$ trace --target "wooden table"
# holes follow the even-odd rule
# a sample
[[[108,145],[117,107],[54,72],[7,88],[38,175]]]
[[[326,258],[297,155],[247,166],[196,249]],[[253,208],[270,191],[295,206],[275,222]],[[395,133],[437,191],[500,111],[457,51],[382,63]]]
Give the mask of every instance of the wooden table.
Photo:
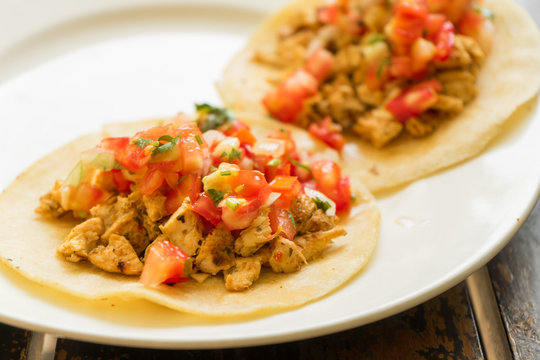
[[[540,359],[540,206],[539,202],[526,222],[506,247],[489,263],[460,284],[439,296],[414,308],[389,318],[351,330],[313,339],[282,344],[255,347],[217,350],[167,350],[141,349],[101,345],[59,338],[0,324],[0,359],[175,359],[276,359],[455,359]]]

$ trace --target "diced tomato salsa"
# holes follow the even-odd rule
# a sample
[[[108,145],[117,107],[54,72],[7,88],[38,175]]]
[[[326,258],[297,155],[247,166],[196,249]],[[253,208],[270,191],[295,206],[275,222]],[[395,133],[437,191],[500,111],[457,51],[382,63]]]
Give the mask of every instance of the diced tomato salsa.
[[[327,79],[331,79],[338,60],[343,68],[343,56],[339,60],[339,36],[346,37],[357,36],[360,40],[356,43],[362,45],[383,41],[390,52],[384,58],[376,57],[367,66],[359,67],[354,77],[363,77],[363,82],[372,93],[383,90],[387,84],[400,81],[410,85],[385,107],[395,118],[398,122],[404,123],[412,117],[422,114],[435,104],[441,91],[432,87],[415,88],[416,83],[421,83],[433,76],[433,65],[445,62],[450,58],[455,41],[455,34],[463,34],[474,38],[485,51],[489,50],[493,37],[494,29],[489,17],[484,16],[473,0],[405,0],[387,1],[384,5],[375,2],[369,6],[385,13],[381,18],[386,20],[383,33],[378,34],[368,33],[365,24],[370,9],[358,10],[360,5],[347,0],[341,0],[318,8],[314,17],[317,21],[316,36],[325,33],[327,38],[321,35],[307,48],[303,67],[295,71],[274,88],[266,93],[262,99],[262,103],[270,115],[285,123],[298,123],[304,126],[308,121],[310,134],[339,151],[343,148],[344,141],[339,124],[343,124],[342,119],[332,119],[327,116],[328,110],[318,119],[311,114],[305,118],[305,101],[311,98],[321,90]],[[330,28],[338,39],[327,41]],[[328,107],[327,100],[322,106]],[[338,126],[337,131],[331,124]]]
[[[304,191],[304,185],[315,188],[336,203],[337,211],[347,211],[350,205],[351,192],[348,178],[342,176],[339,166],[333,161],[308,163],[301,160],[290,132],[282,129],[270,133],[266,138],[257,140],[247,125],[236,120],[203,133],[194,123],[182,122],[157,126],[129,137],[103,139],[69,176],[70,182],[65,184],[68,195],[64,205],[66,210],[75,209],[84,213],[114,194],[138,191],[144,195],[160,194],[166,197],[164,208],[168,216],[176,211],[188,196],[193,210],[213,226],[223,223],[229,230],[242,230],[250,225],[262,207],[270,207],[271,228],[291,240],[296,231],[289,208],[292,200]],[[163,242],[151,246],[147,252],[146,263],[141,280],[149,285],[183,281],[190,271],[184,266],[188,257],[172,244]],[[173,261],[169,257],[180,259]]]

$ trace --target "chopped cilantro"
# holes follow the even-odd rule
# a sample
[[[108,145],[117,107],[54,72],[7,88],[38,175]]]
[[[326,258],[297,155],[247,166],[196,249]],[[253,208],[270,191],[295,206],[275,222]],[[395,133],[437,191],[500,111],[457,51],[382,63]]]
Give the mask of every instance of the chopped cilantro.
[[[182,178],[181,176],[177,182],[177,184],[180,184],[186,177],[186,175],[183,175]]]
[[[230,208],[233,210],[237,210],[236,209],[239,205],[239,201],[233,198],[228,198],[225,200],[225,204]]]
[[[374,43],[385,41],[386,37],[382,34],[375,34],[368,39],[368,43],[371,44],[376,44]]]
[[[134,144],[135,145],[141,148],[144,148],[152,143],[154,141],[151,139],[137,137],[133,142]]]
[[[231,162],[235,159],[237,159],[241,160],[241,151],[235,148],[232,148],[228,155],[228,161]]]
[[[284,128],[280,128],[279,131],[282,133],[286,133],[286,130]]]
[[[382,75],[382,72],[384,67],[391,64],[391,60],[387,58],[384,59],[380,61],[382,62],[380,62],[376,72],[376,75],[379,79]]]
[[[296,223],[294,219],[293,215],[291,211],[287,211],[290,219],[292,223],[295,230],[295,231],[297,230],[296,225]]]
[[[154,155],[167,152],[172,150],[176,145],[180,139],[180,136],[176,136],[175,138],[171,138],[170,136],[166,135],[162,136],[160,139],[166,137],[164,136],[169,136],[167,137],[172,139],[170,140],[166,140],[164,141],[169,141],[164,144],[161,144],[158,140],[157,145],[153,143],[152,145],[154,145],[155,149],[153,150],[152,155]]]
[[[312,198],[312,199],[315,203],[318,209],[320,209],[324,212],[325,212],[332,207],[331,206],[330,203],[317,197]]]
[[[222,192],[215,189],[208,189],[207,192],[210,196],[216,206],[223,200],[225,194]]]
[[[199,145],[202,145],[203,143],[202,139],[201,139],[200,135],[197,134],[195,137],[196,140]]]
[[[311,175],[312,173],[312,171],[310,167],[297,161],[293,159],[288,155],[287,154],[288,159],[294,166],[299,167],[303,169],[308,171]]]
[[[173,138],[169,135],[164,135],[160,137],[159,136],[158,141],[162,141],[169,142],[173,140]]]
[[[279,159],[273,159],[269,161],[268,161],[266,165],[271,167],[275,167],[280,165],[281,164],[281,160]]]
[[[201,114],[206,115],[199,119],[198,125],[202,132],[217,128],[222,125],[226,123],[231,123],[236,117],[232,111],[225,108],[221,108],[210,105],[206,103],[200,104],[195,104],[196,111]]]
[[[221,176],[228,176],[232,174],[233,173],[229,170],[221,170],[220,173]]]
[[[351,202],[354,202],[352,203],[356,202],[357,199],[356,194],[352,193],[354,194],[351,194],[350,198]]]

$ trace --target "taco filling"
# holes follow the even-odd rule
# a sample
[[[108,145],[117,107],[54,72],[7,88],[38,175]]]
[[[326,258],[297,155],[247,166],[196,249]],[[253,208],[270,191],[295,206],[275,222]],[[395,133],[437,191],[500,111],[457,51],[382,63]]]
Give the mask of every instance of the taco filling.
[[[261,46],[254,52],[252,61],[279,70],[280,75],[268,80],[275,86],[263,96],[262,102],[268,113],[280,121],[293,123],[309,129],[310,133],[340,151],[344,144],[343,131],[352,133],[368,141],[379,149],[404,134],[414,137],[421,137],[432,133],[443,120],[452,118],[461,113],[477,94],[476,79],[485,57],[490,50],[494,34],[493,13],[469,0],[457,1],[439,0],[355,1],[341,0],[330,4],[298,10],[292,21],[278,29],[276,45],[266,49]]]
[[[231,112],[205,104],[197,105],[197,121],[180,114],[169,122],[137,133],[130,137],[106,137],[94,148],[83,153],[81,159],[64,181],[57,181],[53,189],[41,198],[37,213],[57,219],[67,213],[84,220],[73,228],[57,249],[57,254],[69,262],[88,262],[103,271],[138,276],[144,285],[174,284],[191,280],[202,282],[212,275],[223,274],[226,290],[239,291],[248,289],[259,277],[263,266],[277,273],[294,273],[323,253],[335,238],[347,234],[344,229],[336,225],[337,214],[348,212],[352,200],[349,178],[341,175],[341,169],[334,161],[300,157],[290,133],[282,128],[276,130],[263,139],[257,140],[248,126],[236,119]]]

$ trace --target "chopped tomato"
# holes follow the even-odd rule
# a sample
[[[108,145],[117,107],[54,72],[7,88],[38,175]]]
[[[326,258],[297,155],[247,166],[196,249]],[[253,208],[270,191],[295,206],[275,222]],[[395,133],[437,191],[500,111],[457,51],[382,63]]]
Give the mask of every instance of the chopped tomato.
[[[272,116],[281,121],[290,123],[294,121],[296,117],[302,108],[302,102],[307,98],[312,96],[316,93],[318,84],[316,79],[306,71],[301,69],[294,73],[274,90],[267,93],[262,100],[263,104]]]
[[[317,9],[317,17],[319,21],[325,24],[333,24],[337,23],[340,16],[340,5],[338,4],[329,4],[329,5],[321,7]]]
[[[293,157],[296,152],[296,145],[294,140],[291,135],[290,131],[282,128],[283,129],[277,129],[273,131],[269,134],[268,133],[267,138],[272,139],[280,139],[285,141],[285,153]]]
[[[150,195],[162,185],[165,178],[163,172],[158,169],[153,168],[148,170],[144,176],[138,188],[140,192],[144,195]]]
[[[112,177],[115,187],[118,191],[122,193],[126,193],[130,192],[130,186],[134,183],[126,179],[125,178],[122,174],[121,170],[119,169],[112,169],[111,172]]]
[[[412,69],[411,71],[412,64],[412,60],[410,56],[393,56],[389,70],[390,75],[395,78],[410,78],[412,75]]]
[[[297,177],[295,176],[285,176],[279,175],[270,183],[270,187],[273,192],[279,193],[282,195],[276,200],[275,204],[280,207],[284,209],[288,209],[290,205],[291,200],[299,194],[302,190],[302,186]]]
[[[217,207],[214,202],[208,194],[205,192],[198,197],[197,201],[194,202],[193,206],[193,210],[211,223],[215,226],[217,226],[221,220],[222,212],[221,208]]]
[[[388,59],[383,59],[378,62],[371,65],[368,69],[366,73],[364,81],[367,86],[370,90],[375,91],[381,89],[387,82],[389,78],[390,72],[390,67],[391,61]]]
[[[453,24],[449,21],[445,21],[439,31],[435,36],[435,40],[436,50],[434,57],[435,61],[446,61],[449,57],[453,47],[455,38],[454,33],[454,28]]]
[[[478,11],[468,10],[464,15],[458,25],[458,28],[460,32],[477,40],[480,46],[485,52],[489,52],[492,46],[495,29],[491,20]]]
[[[292,241],[296,234],[296,230],[295,225],[293,221],[292,214],[288,211],[276,206],[272,205],[270,208],[269,216],[270,224],[271,229],[274,234],[281,228],[279,235],[283,236],[288,239]]]
[[[397,15],[406,17],[424,19],[428,16],[428,9],[426,6],[424,1],[414,0],[399,0],[395,6],[394,11]]]
[[[337,151],[341,151],[345,143],[345,141],[341,133],[341,128],[338,124],[334,124],[329,116],[327,116],[319,123],[312,123],[309,127],[309,133]]]
[[[165,206],[166,214],[170,214],[177,210],[181,205],[186,197],[189,196],[192,203],[194,203],[198,198],[202,190],[202,186],[199,175],[195,174],[187,174],[189,175],[184,175],[178,179],[176,186],[172,186],[164,191],[166,197]]]
[[[147,164],[150,160],[152,151],[145,148],[142,148],[134,144],[132,144],[130,138],[126,137],[121,137],[119,138],[106,138],[102,140],[99,146],[106,149],[113,151],[115,158],[123,167],[132,172],[136,172]]]
[[[442,91],[442,85],[437,80],[433,79],[425,81],[405,90],[387,103],[386,108],[389,111],[395,116],[398,121],[403,122],[407,121],[411,117],[419,115],[425,111],[437,101],[437,92]]]
[[[426,19],[425,26],[425,37],[431,40],[439,31],[442,27],[445,21],[447,20],[445,16],[441,14],[433,13],[435,14],[429,14]]]
[[[219,206],[222,211],[222,219],[226,227],[230,230],[238,230],[243,229],[249,226],[257,216],[261,205],[258,199],[247,200],[240,198],[232,197],[228,197],[222,201]]]
[[[153,244],[148,250],[140,280],[145,286],[156,286],[163,283],[170,284],[187,281],[192,269],[192,262],[190,257],[179,248],[168,241],[161,241]]]
[[[348,177],[341,177],[341,169],[336,163],[330,160],[318,160],[312,164],[313,177],[315,178],[315,189],[322,192],[323,194],[327,196],[336,203],[336,209],[338,212],[348,210],[351,203],[351,198],[350,181]]]
[[[106,199],[109,195],[108,193],[88,183],[81,183],[76,186],[68,186],[68,190],[64,190],[62,194],[62,207],[70,210],[88,212],[93,207]]]
[[[335,59],[333,54],[327,50],[323,48],[316,48],[310,55],[306,61],[305,70],[312,75],[319,82],[321,82],[327,78],[331,74],[334,64]]]
[[[201,146],[198,142],[196,136],[186,136],[181,139],[181,148],[183,167],[183,173],[187,173],[200,171],[203,167],[204,159],[204,155]]]
[[[240,140],[241,144],[248,144],[252,146],[254,145],[257,140],[248,128],[242,128],[232,133],[231,136],[238,138]]]
[[[266,202],[271,192],[270,186],[261,172],[252,170],[240,170],[237,175],[232,180],[233,192],[240,197],[246,199],[250,199],[257,198],[261,205]]]

